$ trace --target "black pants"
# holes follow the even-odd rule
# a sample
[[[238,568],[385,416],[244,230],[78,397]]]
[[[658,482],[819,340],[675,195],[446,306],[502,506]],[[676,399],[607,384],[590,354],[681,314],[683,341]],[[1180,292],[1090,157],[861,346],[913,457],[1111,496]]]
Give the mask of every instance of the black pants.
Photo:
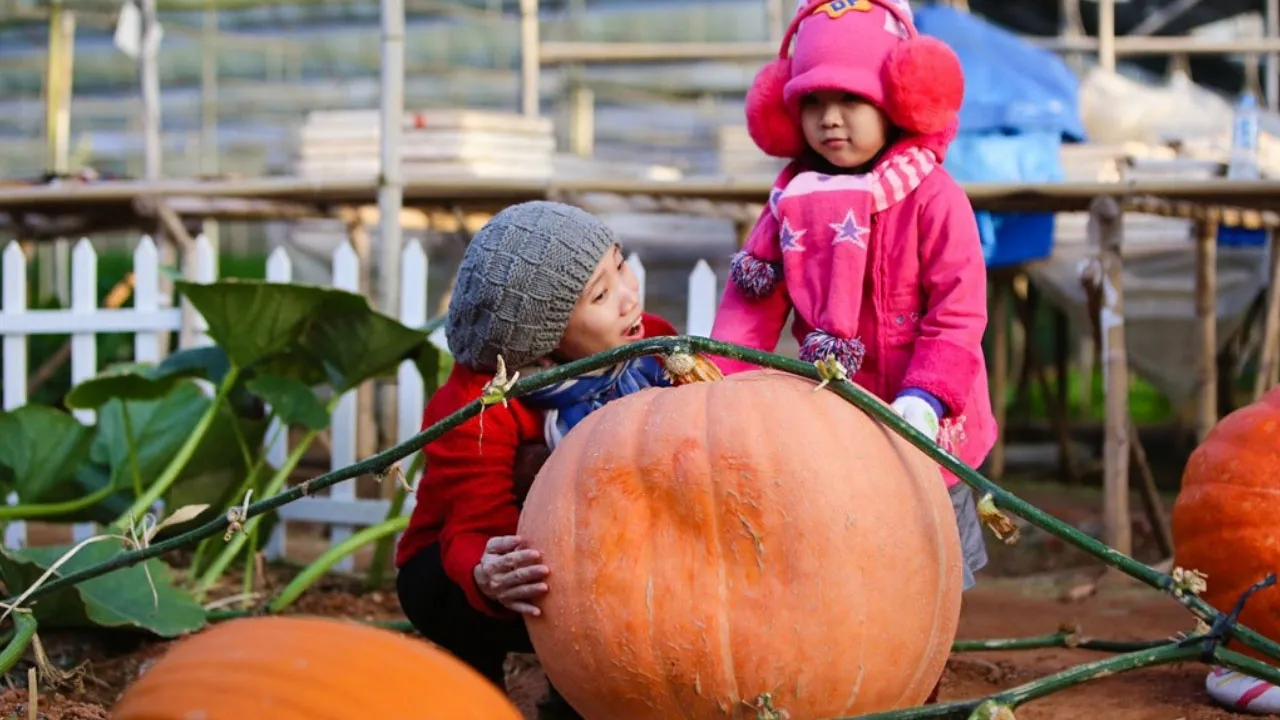
[[[448,651],[489,679],[505,692],[504,663],[507,653],[533,653],[532,647],[522,618],[500,619],[484,614],[470,605],[462,589],[445,574],[438,543],[417,552],[399,571],[397,578],[397,592],[402,609],[411,623],[424,637]]]

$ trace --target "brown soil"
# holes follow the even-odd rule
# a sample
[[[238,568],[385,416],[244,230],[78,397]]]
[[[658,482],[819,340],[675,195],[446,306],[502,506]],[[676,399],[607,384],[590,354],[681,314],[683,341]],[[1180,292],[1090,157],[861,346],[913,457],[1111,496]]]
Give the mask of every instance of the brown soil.
[[[1079,624],[1086,636],[1119,640],[1144,640],[1164,638],[1194,628],[1194,619],[1174,600],[1123,577],[1103,575],[1094,561],[1031,528],[1012,549],[991,541],[992,565],[980,575],[980,584],[965,596],[959,636],[963,638],[1020,637],[1052,633],[1065,623]],[[1117,720],[1213,720],[1248,717],[1213,707],[1203,687],[1207,668],[1195,662],[1129,672],[1085,684],[1024,705],[1016,711],[1019,720],[1073,720],[1084,717]],[[80,668],[76,679],[59,688],[46,688],[42,676],[38,696],[39,717],[49,720],[104,720],[116,697],[144,666],[162,654],[169,643],[115,633],[50,633],[41,637],[52,661],[65,669]],[[1050,649],[959,654],[952,657],[942,679],[941,702],[985,696],[1106,655],[1082,650]],[[330,577],[300,599],[293,611],[369,620],[401,618],[393,588],[364,594],[357,582]],[[534,718],[534,705],[546,691],[545,679],[532,656],[513,656],[509,664],[508,691],[528,718]],[[1073,498],[1064,492],[1024,494],[1045,509],[1091,532],[1096,526],[1095,499],[1086,493]],[[20,663],[6,680],[8,689],[0,694],[0,720],[27,718],[26,663]],[[281,588],[295,570],[271,568],[268,587]],[[239,578],[230,575],[224,595],[239,589]],[[1139,557],[1151,554],[1145,545],[1139,545]],[[1135,534],[1144,529],[1135,522]]]

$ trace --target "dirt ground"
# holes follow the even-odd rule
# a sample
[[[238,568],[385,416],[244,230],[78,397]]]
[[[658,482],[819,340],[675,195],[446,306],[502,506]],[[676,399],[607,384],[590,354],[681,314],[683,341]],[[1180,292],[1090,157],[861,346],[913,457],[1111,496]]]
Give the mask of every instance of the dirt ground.
[[[1120,640],[1145,640],[1165,638],[1194,628],[1194,619],[1174,600],[1120,576],[1105,575],[1094,561],[1031,528],[1013,549],[989,540],[993,563],[979,575],[980,584],[965,595],[959,639],[1023,637],[1053,633],[1064,623],[1078,624],[1087,637]],[[1213,720],[1245,717],[1212,706],[1204,688],[1206,666],[1188,663],[1135,671],[1096,681],[1026,704],[1017,710],[1018,720],[1062,720],[1084,718],[1119,720]],[[53,663],[65,667],[83,666],[77,680],[60,689],[38,687],[38,717],[48,720],[105,720],[116,697],[148,663],[163,654],[168,644],[119,634],[52,633],[40,636]],[[985,696],[1106,655],[1082,650],[1051,649],[954,654],[942,678],[941,702]],[[373,620],[401,619],[393,589],[364,594],[356,582],[333,577],[302,597],[294,611]],[[1096,494],[1030,490],[1022,495],[1087,532],[1097,531]],[[533,657],[517,656],[511,660],[507,689],[528,718],[534,718],[534,704],[546,691],[545,680]],[[27,718],[26,662],[15,668],[0,691],[0,720]],[[293,571],[274,567],[270,574],[273,585],[280,586]],[[1140,558],[1153,561],[1147,540],[1136,551]],[[1140,540],[1146,535],[1142,521],[1135,516],[1135,533]]]

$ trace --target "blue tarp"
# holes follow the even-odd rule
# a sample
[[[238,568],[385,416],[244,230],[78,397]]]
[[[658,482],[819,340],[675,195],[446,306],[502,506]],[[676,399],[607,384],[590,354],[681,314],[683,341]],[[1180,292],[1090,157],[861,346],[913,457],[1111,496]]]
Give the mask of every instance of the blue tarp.
[[[919,32],[944,40],[957,52],[965,72],[965,97],[960,114],[960,133],[949,150],[945,165],[960,182],[998,182],[1013,183],[1060,182],[1063,178],[1060,154],[1060,143],[1084,141],[1085,133],[1078,106],[1078,79],[1058,56],[1024,42],[1020,37],[971,14],[931,3],[914,12]],[[1052,247],[1053,215],[1048,213],[990,213],[982,210],[977,216],[986,261],[992,268],[1049,256]]]
[[[1031,45],[1018,36],[971,14],[942,5],[930,4],[915,10],[915,21],[920,33],[941,39],[952,47],[960,58],[965,74],[965,100],[960,113],[962,133],[1021,133],[1049,132],[1058,134],[1067,142],[1084,141],[1085,133],[1078,109],[1078,80],[1072,71],[1056,54]]]

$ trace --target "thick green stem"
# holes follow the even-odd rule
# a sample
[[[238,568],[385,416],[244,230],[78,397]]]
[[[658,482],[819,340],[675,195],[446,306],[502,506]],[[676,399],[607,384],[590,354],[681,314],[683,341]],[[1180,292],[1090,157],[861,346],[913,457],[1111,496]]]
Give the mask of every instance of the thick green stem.
[[[1055,648],[1065,648],[1117,653],[1130,653],[1166,645],[1169,640],[1125,642],[1080,638],[1078,633],[1063,631],[1053,634],[1021,638],[974,640],[958,640],[953,643],[952,653],[1023,650]]]
[[[1020,686],[983,698],[911,708],[903,710],[861,715],[838,720],[913,720],[924,718],[967,718],[980,706],[986,704],[1014,709],[1020,705],[1082,683],[1132,670],[1198,658],[1204,651],[1198,644],[1185,644],[1174,641],[1168,641],[1158,646],[1080,665]]]
[[[381,587],[387,567],[394,549],[395,535],[389,535],[382,538],[377,542],[368,574],[366,580],[366,588],[372,590]],[[401,515],[408,496],[408,490],[403,486],[399,486],[396,490],[391,500],[386,517],[388,521]],[[407,474],[405,485],[412,487],[415,479],[422,470],[425,463],[425,453],[416,454]]]
[[[128,401],[120,400],[121,411],[125,435],[126,448],[135,496],[141,496],[144,491],[140,467],[137,456],[136,443]]]
[[[13,636],[0,654],[0,676],[7,674],[24,655],[36,633],[38,624],[33,615],[28,612],[18,612],[11,615],[14,621],[15,629]]]
[[[182,473],[217,414],[221,405],[233,387],[239,372],[233,365],[223,378],[211,404],[193,430],[191,435],[165,469],[160,478],[155,481],[146,492],[136,499],[133,505],[113,523],[114,529],[125,533],[141,518],[147,513],[157,500],[164,496]]]
[[[291,581],[268,605],[268,612],[279,613],[286,609],[337,563],[363,546],[384,537],[392,537],[397,533],[402,531],[408,526],[409,516],[400,515],[373,526],[362,529],[344,541],[331,547]]]
[[[206,613],[206,622],[211,623],[224,622],[249,617],[261,617],[268,614],[264,612],[248,610],[213,610]],[[406,620],[367,620],[356,618],[350,618],[351,621],[371,626],[403,633],[415,633],[416,631],[412,624]],[[310,613],[281,613],[280,615],[286,617],[309,617],[315,615]]]
[[[0,522],[36,519],[69,515],[89,508],[104,500],[115,492],[116,488],[109,484],[91,494],[83,497],[58,503],[5,505],[0,506]]]
[[[1129,557],[1084,534],[1004,490],[944,450],[905,421],[897,413],[852,382],[839,380],[829,383],[830,390],[884,424],[983,495],[991,495],[998,507],[1009,510],[1049,533],[1144,582],[1166,592],[1175,593],[1173,578]],[[823,379],[814,365],[760,351],[698,337],[681,336],[646,339],[520,379],[495,399],[510,399],[584,373],[644,355],[694,352],[736,359],[818,381]],[[441,421],[385,451],[347,467],[336,470],[254,504],[246,510],[250,518],[278,508],[302,496],[366,474],[383,474],[388,468],[479,413],[486,402],[478,398]],[[67,574],[36,589],[27,599],[32,600],[120,568],[130,566],[225,531],[230,521],[224,515],[200,527],[160,543],[121,554],[95,566]],[[1280,646],[1245,626],[1232,626],[1229,635],[1273,658],[1280,660]],[[1211,624],[1222,614],[1197,597],[1184,595],[1178,598],[1194,615]]]

